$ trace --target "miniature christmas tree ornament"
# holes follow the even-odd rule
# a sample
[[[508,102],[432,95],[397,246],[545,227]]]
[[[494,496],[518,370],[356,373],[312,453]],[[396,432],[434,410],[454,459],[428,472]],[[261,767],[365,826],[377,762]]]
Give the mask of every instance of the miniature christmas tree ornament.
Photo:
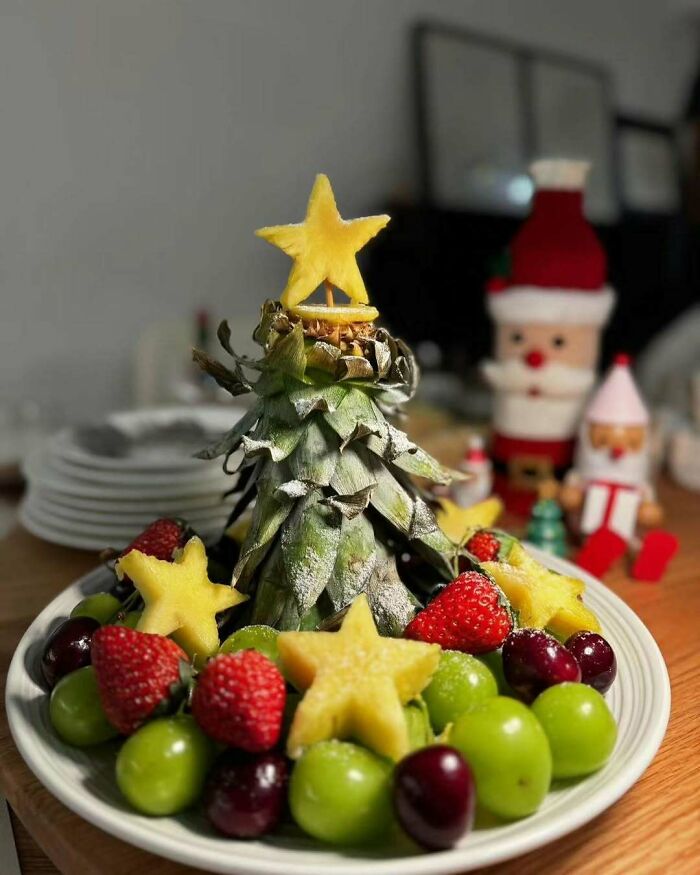
[[[491,454],[494,463],[496,491],[503,497],[509,510],[526,516],[537,495],[539,481],[562,476],[572,461],[575,434],[586,396],[594,384],[600,335],[614,304],[614,294],[606,280],[606,257],[601,245],[583,213],[583,187],[589,164],[579,161],[549,160],[536,162],[531,169],[536,186],[532,212],[511,243],[509,275],[493,278],[487,288],[487,308],[496,325],[495,358],[482,364],[484,376],[494,390],[494,430]]]

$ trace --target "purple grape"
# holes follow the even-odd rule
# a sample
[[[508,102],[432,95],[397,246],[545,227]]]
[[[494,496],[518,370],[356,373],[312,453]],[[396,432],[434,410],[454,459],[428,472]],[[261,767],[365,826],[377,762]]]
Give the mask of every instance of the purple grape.
[[[431,745],[406,756],[396,767],[394,776],[393,799],[398,820],[407,834],[420,845],[429,850],[440,850],[450,848],[472,828],[476,798],[474,781],[471,770],[462,756],[455,748],[444,745]]]
[[[546,688],[564,682],[579,682],[581,678],[581,670],[576,659],[557,639],[542,630],[520,628],[511,632],[505,640],[502,651],[504,675],[510,687],[527,702],[531,702]]]
[[[280,820],[285,806],[288,774],[287,762],[280,753],[270,752],[251,757],[240,753],[229,752],[219,760],[208,777],[203,799],[204,811],[208,819],[217,830],[227,836],[237,838],[253,838],[272,831]]]
[[[90,648],[92,635],[100,626],[99,622],[91,617],[82,616],[68,619],[57,627],[47,640],[42,654],[41,663],[42,674],[49,688],[53,688],[62,677],[78,669],[91,664]]]
[[[612,647],[603,637],[596,633],[588,631],[580,631],[572,635],[566,642],[566,647],[573,655],[581,667],[581,681],[603,694],[609,689],[615,679],[617,671],[616,657]]]

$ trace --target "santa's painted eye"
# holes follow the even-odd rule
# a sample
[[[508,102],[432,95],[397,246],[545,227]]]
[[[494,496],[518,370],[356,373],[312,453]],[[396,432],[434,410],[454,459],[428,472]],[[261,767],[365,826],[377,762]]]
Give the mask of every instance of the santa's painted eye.
[[[562,335],[557,335],[551,341],[553,346],[557,348],[563,348],[566,344],[566,340]]]
[[[510,338],[512,342],[517,344],[522,342],[524,338],[521,332],[516,331],[512,333]]]

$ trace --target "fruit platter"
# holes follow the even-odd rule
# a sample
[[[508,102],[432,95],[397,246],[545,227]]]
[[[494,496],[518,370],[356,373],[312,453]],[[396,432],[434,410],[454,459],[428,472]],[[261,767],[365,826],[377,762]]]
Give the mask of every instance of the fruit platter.
[[[234,396],[251,394],[253,402],[225,436],[199,453],[201,458],[239,459],[231,480],[236,502],[221,540],[207,547],[185,520],[156,519],[124,551],[105,552],[103,565],[65,590],[34,620],[17,649],[8,674],[6,708],[14,741],[29,766],[51,792],[80,816],[123,840],[179,862],[216,872],[245,873],[429,873],[466,871],[517,856],[572,831],[614,803],[642,774],[661,743],[669,714],[670,690],[664,661],[651,635],[630,609],[601,583],[565,561],[537,551],[494,526],[494,503],[488,500],[462,513],[436,501],[425,483],[447,484],[456,476],[401,432],[398,414],[414,394],[418,376],[411,350],[376,322],[354,254],[389,221],[387,216],[342,221],[327,177],[318,176],[303,224],[268,227],[257,233],[295,259],[281,300],[265,302],[255,338],[264,351],[260,361],[235,354],[226,322],[218,329],[228,366],[195,349],[197,364]],[[325,303],[307,303],[320,284],[325,287]],[[350,297],[349,305],[334,302],[336,288]]]

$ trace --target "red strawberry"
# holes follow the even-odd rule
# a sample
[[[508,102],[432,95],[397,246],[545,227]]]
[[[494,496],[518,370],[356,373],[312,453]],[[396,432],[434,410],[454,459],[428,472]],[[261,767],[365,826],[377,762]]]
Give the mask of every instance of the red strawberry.
[[[479,530],[470,538],[466,544],[466,549],[481,562],[497,560],[500,548],[500,543],[497,537],[487,530]]]
[[[130,735],[152,715],[159,705],[170,697],[182,683],[181,663],[188,664],[188,657],[174,641],[160,635],[143,633],[124,626],[103,626],[94,633],[91,640],[91,657],[97,678],[102,706],[110,722],[123,734]]]
[[[125,548],[120,555],[125,555],[133,550],[138,550],[146,554],[162,560],[171,561],[174,550],[184,544],[185,536],[185,526],[179,521],[168,518],[161,518],[154,521]]]
[[[204,732],[218,742],[250,752],[261,752],[271,749],[279,740],[286,695],[284,679],[273,662],[255,650],[245,650],[234,653],[219,655],[209,661],[199,676],[192,700],[192,713]]]
[[[500,647],[513,626],[510,608],[502,592],[488,577],[478,572],[471,571],[462,574],[442,591],[409,623],[404,632],[404,637],[431,643],[437,643],[445,649],[457,650],[474,654],[489,652]]]

